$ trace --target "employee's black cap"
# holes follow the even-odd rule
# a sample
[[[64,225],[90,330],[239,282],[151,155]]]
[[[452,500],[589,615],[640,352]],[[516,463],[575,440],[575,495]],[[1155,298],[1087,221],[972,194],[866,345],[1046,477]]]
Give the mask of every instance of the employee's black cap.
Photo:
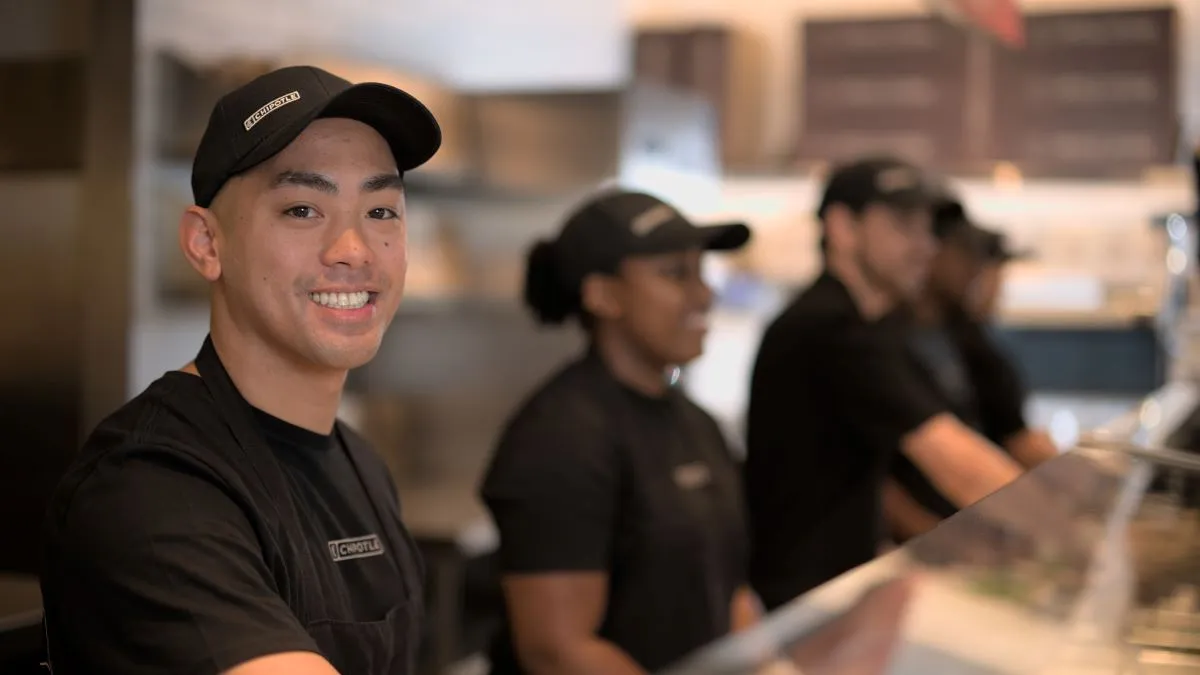
[[[836,204],[842,204],[856,213],[860,213],[872,204],[880,204],[902,209],[930,208],[940,197],[941,189],[931,181],[927,175],[915,166],[897,158],[886,157],[864,159],[836,167],[827,181],[818,210],[818,217],[823,218],[830,207]]]
[[[982,261],[995,262],[1004,262],[1031,257],[1031,251],[1011,249],[1006,236],[1002,233],[981,225],[970,215],[960,200],[950,197],[945,197],[934,205],[933,228],[935,236],[944,245],[955,246]]]
[[[1026,260],[1035,256],[1034,251],[1027,249],[1016,249],[1012,247],[1006,235],[996,231],[985,230],[987,240],[984,248],[987,259],[994,262],[1007,262],[1017,260]]]
[[[440,127],[432,114],[420,101],[400,89],[380,83],[355,84],[313,66],[291,66],[272,71],[225,95],[216,103],[196,153],[192,175],[192,186],[195,204],[207,208],[224,184],[231,178],[267,160],[284,149],[318,118],[348,118],[370,125],[388,142],[400,173],[419,167],[436,153],[441,143]]]
[[[696,248],[718,251],[737,250],[749,241],[751,233],[745,223],[727,223],[701,226],[694,224],[670,205],[651,195],[639,192],[612,190],[594,197],[579,207],[568,217],[555,243],[559,268],[567,278],[564,282],[577,283],[589,274],[614,272],[622,260],[632,256],[660,254]]]
[[[975,225],[961,201],[950,196],[937,201],[933,207],[933,234],[940,240],[945,241],[961,231]]]

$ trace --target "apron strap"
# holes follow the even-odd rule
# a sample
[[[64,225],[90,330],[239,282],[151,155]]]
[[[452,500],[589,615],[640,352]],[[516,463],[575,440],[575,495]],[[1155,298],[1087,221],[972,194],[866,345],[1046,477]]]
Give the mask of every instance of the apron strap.
[[[252,458],[268,449],[252,419],[249,406],[237,389],[220,359],[209,334],[205,339],[200,352],[195,361],[202,380],[216,404],[219,411],[237,442],[246,454]]]
[[[205,340],[195,362],[202,379],[239,448],[241,459],[252,468],[262,487],[261,500],[255,495],[256,501],[262,509],[272,508],[282,527],[299,522],[299,515],[291,499],[288,481],[278,460],[261,434],[252,416],[251,407],[239,392],[222,363],[209,334]]]

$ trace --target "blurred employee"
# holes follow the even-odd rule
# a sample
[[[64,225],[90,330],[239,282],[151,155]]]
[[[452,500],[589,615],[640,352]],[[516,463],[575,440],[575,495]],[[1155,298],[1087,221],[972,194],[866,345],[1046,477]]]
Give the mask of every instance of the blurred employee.
[[[1015,365],[989,332],[1006,265],[1013,260],[1028,255],[1010,249],[1004,235],[981,227],[971,221],[960,202],[948,201],[940,205],[935,216],[935,229],[941,245],[932,265],[929,282],[914,307],[914,345],[927,363],[938,367],[939,382],[962,409],[964,420],[970,420],[987,437],[1010,452],[1024,467],[1031,468],[1058,453],[1046,433],[1028,428],[1023,413],[1027,396]]]
[[[956,416],[1008,452],[1025,468],[1030,468],[1056,455],[1058,450],[1045,432],[1028,428],[1024,418],[1025,395],[1016,368],[988,332],[1005,264],[1019,255],[1008,249],[1003,235],[984,229],[971,221],[961,203],[948,199],[934,209],[934,231],[940,243],[924,291],[911,306],[910,344],[921,368]],[[885,492],[885,507],[894,535],[901,540],[923,533],[958,510],[954,503],[941,494],[905,455],[898,456],[891,472],[899,485],[889,485]],[[901,502],[908,497],[916,503]],[[899,486],[903,494],[892,492]]]
[[[350,83],[314,67],[288,67],[262,76],[218,101],[198,149],[191,180],[196,205],[186,208],[178,229],[181,250],[211,290],[210,333],[194,362],[164,375],[97,427],[58,487],[47,518],[45,568],[41,581],[52,672],[64,675],[399,675],[412,672],[420,637],[422,570],[419,554],[399,519],[397,496],[384,463],[359,437],[335,419],[348,370],[372,359],[401,300],[406,269],[404,173],[426,162],[440,146],[440,130],[430,112],[413,97],[388,85]]]
[[[508,621],[492,651],[492,672],[547,675],[632,674],[657,671],[727,633],[752,625],[759,616],[758,604],[745,582],[747,543],[738,471],[716,422],[670,383],[669,372],[701,355],[712,294],[700,276],[703,251],[739,249],[751,235],[743,224],[696,227],[668,205],[646,194],[614,191],[597,196],[571,215],[555,240],[538,242],[529,255],[525,300],[541,322],[553,325],[577,317],[588,334],[590,346],[584,355],[558,372],[520,408],[504,432],[480,491],[501,533],[500,555]],[[895,630],[898,613],[895,591],[891,599],[848,620],[860,639],[870,639],[863,621],[882,621],[883,635]],[[886,653],[891,637],[863,647],[863,660]]]
[[[927,378],[921,375],[907,347],[902,325],[883,318],[919,292],[936,245],[931,235],[931,212],[936,196],[918,169],[894,158],[864,160],[838,168],[827,183],[818,211],[823,237],[824,270],[812,285],[799,294],[765,332],[753,371],[748,415],[746,481],[752,545],[750,580],[768,608],[773,608],[874,557],[882,538],[881,492],[896,452],[904,452],[957,506],[971,504],[1014,479],[1021,471],[1007,456],[959,421]]]
[[[1026,257],[1028,252],[1011,250],[1004,234],[984,230],[982,236],[983,263],[959,309],[956,305],[948,305],[947,325],[964,360],[969,378],[976,393],[981,431],[991,440],[1006,450],[1025,468],[1032,468],[1057,455],[1059,451],[1047,432],[1029,427],[1024,413],[1028,396],[1016,365],[990,332],[990,324],[994,319],[995,307],[1003,281],[1005,267],[1010,261]]]

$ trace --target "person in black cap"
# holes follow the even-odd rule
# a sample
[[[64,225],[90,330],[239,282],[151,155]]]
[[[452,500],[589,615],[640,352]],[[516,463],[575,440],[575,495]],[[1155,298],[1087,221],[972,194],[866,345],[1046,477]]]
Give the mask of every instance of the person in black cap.
[[[1029,254],[1010,249],[1003,234],[981,227],[971,219],[960,201],[948,198],[935,208],[934,231],[941,244],[932,265],[929,280],[919,298],[912,303],[910,341],[914,356],[955,415],[1008,453],[1026,470],[1058,455],[1058,449],[1045,431],[1029,428],[1024,416],[1025,394],[1017,369],[988,331],[1006,263]],[[896,484],[885,487],[885,504],[894,537],[902,541],[922,533],[959,510],[905,456],[899,456],[892,469]]]
[[[921,289],[935,245],[931,232],[931,209],[939,192],[917,168],[894,158],[875,158],[838,167],[828,180],[817,214],[821,224],[824,268],[819,277],[793,300],[765,331],[753,369],[747,423],[746,495],[751,526],[751,582],[769,610],[874,557],[883,539],[881,493],[895,454],[902,451],[957,505],[971,504],[1019,475],[1018,466],[953,416],[938,392],[922,377],[906,347],[902,326],[889,318],[898,306],[914,298]]]
[[[700,356],[713,294],[700,275],[703,252],[737,250],[751,235],[742,223],[697,227],[671,206],[647,194],[615,190],[597,195],[573,213],[555,239],[536,243],[529,256],[524,300],[542,324],[557,324],[574,317],[583,325],[589,340],[586,353],[557,372],[520,407],[504,431],[479,491],[500,531],[500,560],[507,621],[491,649],[492,674],[620,675],[658,671],[721,636],[756,622],[759,604],[745,583],[747,546],[739,473],[718,424],[674,385],[678,368]],[[888,636],[895,627],[899,597],[895,588],[873,599],[848,622],[869,622]],[[863,647],[860,658],[878,660],[890,650],[891,638]],[[818,650],[809,660],[829,658]]]
[[[357,435],[335,419],[347,371],[371,360],[401,300],[406,269],[404,173],[430,160],[441,144],[439,125],[423,104],[399,89],[376,83],[354,84],[315,67],[288,67],[268,73],[219,99],[197,151],[191,179],[195,204],[185,210],[178,228],[181,249],[193,268],[211,285],[210,333],[194,362],[166,374],[96,427],[53,495],[45,531],[45,572],[42,579],[49,658],[55,674],[394,675],[413,672],[422,606],[422,562],[399,518],[397,496],[385,465]]]
[[[542,324],[579,318],[590,338],[586,354],[554,375],[517,411],[502,435],[480,491],[501,533],[500,557],[509,622],[492,649],[492,673],[615,673],[655,671],[757,616],[745,584],[746,539],[737,469],[717,423],[670,382],[673,371],[701,355],[713,294],[701,277],[702,253],[740,249],[751,235],[743,223],[697,227],[673,207],[647,194],[614,190],[594,196],[570,216],[555,240],[538,242],[529,253],[524,300]]]

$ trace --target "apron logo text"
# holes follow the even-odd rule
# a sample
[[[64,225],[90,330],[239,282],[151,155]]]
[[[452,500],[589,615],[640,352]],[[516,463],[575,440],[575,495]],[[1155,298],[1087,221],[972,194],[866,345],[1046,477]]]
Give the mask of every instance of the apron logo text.
[[[383,546],[378,534],[370,534],[365,536],[336,540],[328,542],[329,551],[334,562],[339,562],[347,560],[378,556],[384,555]]]

